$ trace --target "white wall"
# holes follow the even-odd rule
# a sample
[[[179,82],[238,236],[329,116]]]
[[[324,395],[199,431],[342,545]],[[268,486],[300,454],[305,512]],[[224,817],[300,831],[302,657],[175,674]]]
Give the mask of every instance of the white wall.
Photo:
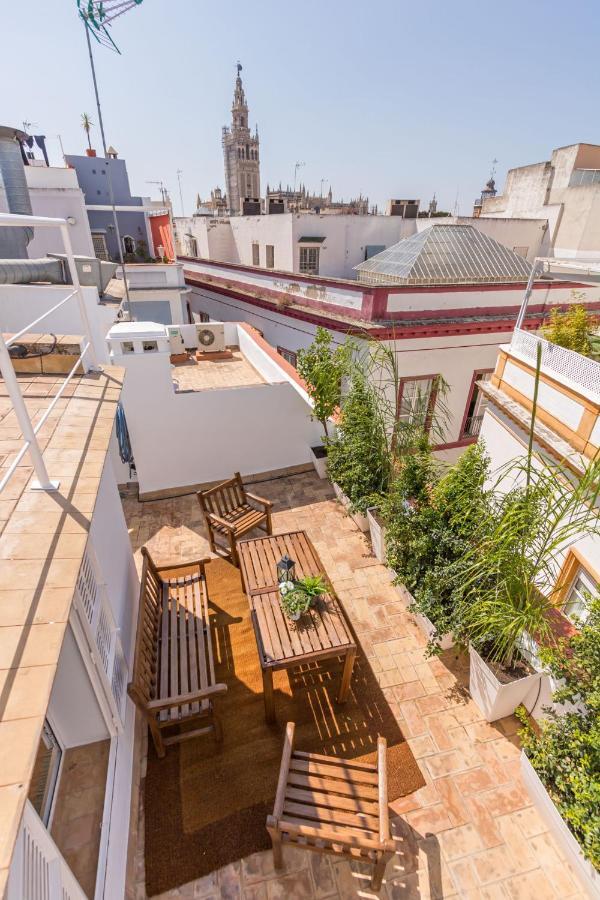
[[[0,285],[0,331],[14,333],[19,331],[55,305],[74,289],[69,285]],[[99,363],[107,363],[108,359],[105,337],[115,318],[116,307],[99,303],[97,288],[89,286],[83,287],[83,291],[96,355]],[[84,331],[77,298],[75,295],[66,303],[48,316],[32,329],[34,333],[53,333],[59,335],[83,335]]]
[[[70,625],[66,630],[48,707],[48,713],[51,723],[57,730],[57,736],[62,745],[67,748],[90,743],[109,738],[109,733]]]
[[[26,166],[25,171],[33,215],[63,218],[73,217],[76,221],[70,228],[70,237],[75,255],[95,256],[83,193],[79,186],[75,169],[38,167]],[[35,228],[33,238],[28,247],[28,255],[30,259],[41,258],[50,253],[63,253],[64,249],[59,228]],[[7,208],[4,190],[0,184],[0,211],[5,212]]]
[[[193,287],[190,296],[191,309],[195,312],[206,312],[214,321],[244,321],[261,331],[267,341],[275,348],[279,346],[294,352],[307,347],[313,342],[317,326],[301,320],[291,320],[289,316],[269,310],[263,309],[233,298],[220,295],[205,289]],[[345,335],[339,332],[333,332],[335,342],[344,343]]]
[[[126,658],[131,662],[136,618],[139,582],[133,558],[129,536],[119,495],[113,467],[108,457],[104,466],[92,519],[89,536],[105,583],[107,595],[116,624],[120,631],[120,638]]]
[[[392,286],[388,296],[388,308],[389,312],[416,311],[435,309],[442,313],[448,309],[514,307],[520,308],[524,291],[524,285],[520,284],[511,289],[473,290],[444,290],[432,292],[424,291],[411,293],[410,291],[394,292]],[[530,301],[530,306],[546,304],[551,305],[571,302],[571,288],[534,288]],[[600,299],[600,289],[590,287],[586,292],[588,302]]]
[[[441,374],[449,384],[450,394],[447,400],[450,418],[446,443],[457,441],[472,382],[473,373],[477,370],[494,369],[499,346],[507,341],[506,333],[476,335],[460,335],[395,341],[401,377],[409,377],[419,375]],[[264,310],[230,297],[223,297],[202,288],[193,288],[191,295],[192,310],[207,312],[215,321],[245,321],[261,331],[272,346],[294,351],[308,347],[314,339],[317,326],[268,310]],[[344,343],[345,335],[339,332],[333,332],[335,342]],[[457,457],[454,451],[443,451],[449,460]]]
[[[485,412],[479,439],[484,441],[486,450],[491,460],[490,482],[494,482],[494,473],[498,473],[516,459],[522,459],[526,456],[528,435],[493,404]],[[525,700],[525,706],[538,719],[543,717],[543,708],[552,705],[553,682],[545,675],[538,698],[538,684]],[[596,569],[600,558],[600,536],[587,536],[573,542],[570,546],[577,549],[584,560],[588,560],[592,569]],[[565,559],[568,548],[563,553],[557,554],[556,567],[557,576]],[[501,486],[508,491],[516,482],[506,479],[506,483]],[[535,443],[534,451],[544,457],[544,451]],[[541,468],[540,460],[534,457],[534,466]]]
[[[238,470],[247,475],[303,464],[310,462],[309,447],[320,442],[320,425],[310,420],[310,409],[282,373],[279,383],[180,393],[173,389],[168,353],[114,355],[114,362],[127,368],[122,398],[137,469],[140,493],[183,487],[226,478]]]

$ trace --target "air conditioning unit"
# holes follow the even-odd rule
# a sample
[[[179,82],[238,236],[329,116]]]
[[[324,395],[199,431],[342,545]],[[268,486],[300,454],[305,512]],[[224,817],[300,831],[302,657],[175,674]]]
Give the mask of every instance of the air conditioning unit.
[[[198,342],[198,350],[201,352],[221,352],[225,350],[225,332],[223,323],[204,323],[195,325],[196,329]]]
[[[179,354],[185,352],[185,344],[179,327],[175,326],[167,326],[167,332],[169,340],[170,352],[172,354]]]

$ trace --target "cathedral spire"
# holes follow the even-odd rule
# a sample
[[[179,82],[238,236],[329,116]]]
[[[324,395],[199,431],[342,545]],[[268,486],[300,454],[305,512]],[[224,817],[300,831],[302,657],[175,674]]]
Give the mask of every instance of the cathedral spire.
[[[241,77],[242,65],[238,60],[237,67],[237,75],[235,85],[233,104],[232,111],[243,108],[247,110],[247,106]]]

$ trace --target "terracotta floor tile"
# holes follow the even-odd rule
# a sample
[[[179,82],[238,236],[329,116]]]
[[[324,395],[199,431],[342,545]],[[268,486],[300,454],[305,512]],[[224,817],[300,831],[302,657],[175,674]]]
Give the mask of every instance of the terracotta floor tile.
[[[468,658],[451,652],[430,660],[423,655],[426,640],[406,610],[404,600],[390,583],[390,573],[371,556],[368,542],[331,497],[331,487],[309,473],[252,486],[253,490],[274,500],[274,531],[306,528],[358,633],[360,643],[381,680],[383,694],[417,758],[427,784],[421,789],[391,803],[393,833],[398,850],[388,868],[381,896],[400,900],[463,897],[467,900],[507,900],[523,876],[523,891],[529,890],[526,868],[532,865],[571,898],[571,889],[580,890],[550,836],[532,807],[519,778],[517,724],[513,717],[489,726],[465,689],[468,679]],[[271,900],[278,896],[342,900],[375,897],[370,888],[371,869],[305,852],[292,853],[286,848],[286,872],[274,873],[271,852],[255,855],[215,873],[218,889],[212,876],[185,886],[186,896]],[[208,546],[195,497],[182,497],[143,505],[128,496],[123,502],[138,565],[140,547],[147,542],[160,563],[208,554]],[[142,841],[138,857],[142,874],[144,862]],[[143,836],[143,808],[140,804],[140,831]],[[534,900],[547,900],[539,890]]]
[[[556,894],[550,881],[542,870],[538,869],[532,872],[520,874],[516,877],[510,878],[503,882],[503,886],[510,900],[538,900],[560,896]]]

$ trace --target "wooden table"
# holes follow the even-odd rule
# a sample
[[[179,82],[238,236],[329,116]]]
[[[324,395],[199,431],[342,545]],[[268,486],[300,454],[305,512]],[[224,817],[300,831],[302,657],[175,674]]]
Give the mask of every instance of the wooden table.
[[[277,563],[286,552],[296,563],[296,577],[323,574],[326,578],[326,573],[312,544],[304,530],[261,538],[243,540],[238,543],[239,560],[243,584],[249,602],[262,670],[266,721],[275,722],[273,687],[273,671],[292,668],[305,662],[344,655],[345,660],[338,700],[341,704],[347,699],[356,653],[356,644],[346,617],[334,592],[321,595],[314,606],[297,623],[291,622],[281,609],[276,570]]]

